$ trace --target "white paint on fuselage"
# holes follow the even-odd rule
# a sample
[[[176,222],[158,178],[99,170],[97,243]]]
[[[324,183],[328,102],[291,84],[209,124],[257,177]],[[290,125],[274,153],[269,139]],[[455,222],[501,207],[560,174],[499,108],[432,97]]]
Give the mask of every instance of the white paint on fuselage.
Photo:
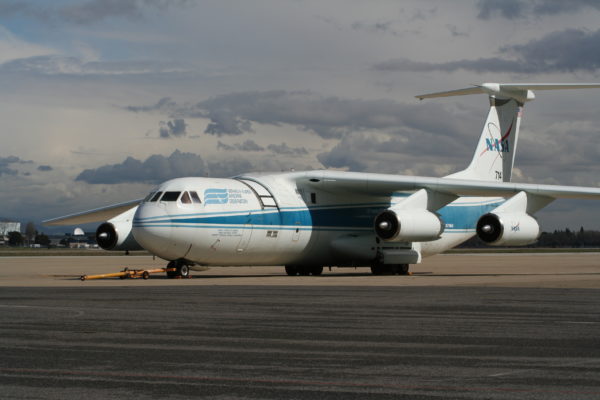
[[[180,201],[161,202],[144,202],[139,206],[134,219],[133,235],[141,245],[155,255],[168,260],[184,259],[202,265],[368,265],[377,250],[390,244],[379,242],[372,228],[372,222],[377,214],[410,194],[399,193],[391,197],[376,197],[349,191],[345,193],[327,191],[326,181],[322,186],[312,184],[302,188],[294,173],[249,175],[234,179],[196,178],[181,178],[168,181],[158,186],[157,191],[197,191],[203,204],[184,204]],[[449,228],[437,241],[417,243],[412,246],[426,256],[442,252],[474,236],[474,229],[457,229]],[[335,251],[331,244],[336,239],[349,236],[363,238],[365,243],[365,257],[352,257]],[[256,191],[242,181],[246,179],[260,183],[275,199],[277,207],[265,207]],[[491,204],[503,199],[479,198],[460,198],[448,206],[455,207],[468,207],[474,204]],[[218,191],[219,201],[210,198],[210,191]]]

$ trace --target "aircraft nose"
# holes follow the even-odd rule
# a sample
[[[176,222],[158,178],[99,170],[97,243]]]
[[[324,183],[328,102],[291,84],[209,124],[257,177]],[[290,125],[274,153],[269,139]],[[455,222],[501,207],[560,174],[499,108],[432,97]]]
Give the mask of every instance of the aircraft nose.
[[[171,221],[166,211],[161,207],[154,203],[144,203],[139,205],[134,217],[132,231],[135,240],[144,248],[154,254],[162,258],[169,258],[167,253],[171,239]]]

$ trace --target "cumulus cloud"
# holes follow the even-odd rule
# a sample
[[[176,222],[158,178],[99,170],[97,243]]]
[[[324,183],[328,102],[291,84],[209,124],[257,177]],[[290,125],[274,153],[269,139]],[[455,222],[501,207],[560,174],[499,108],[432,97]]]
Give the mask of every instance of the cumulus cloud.
[[[132,157],[127,157],[122,163],[102,166],[95,169],[87,169],[83,171],[76,177],[75,181],[82,181],[93,184],[109,184],[130,182],[157,183],[178,177],[187,176],[202,176],[206,175],[208,171],[205,162],[200,155],[189,153],[185,153],[177,150],[167,157],[160,155],[153,155],[142,161],[136,159]]]
[[[161,111],[175,118],[206,118],[210,121],[204,133],[218,136],[235,135],[252,132],[252,123],[279,126],[283,124],[295,126],[303,130],[313,132],[324,138],[340,138],[350,132],[372,130],[395,131],[401,127],[419,130],[433,131],[447,135],[459,134],[460,130],[458,121],[448,109],[441,105],[433,103],[422,104],[406,104],[387,99],[375,100],[345,99],[334,96],[324,96],[308,91],[278,91],[232,93],[218,96],[193,104],[178,104],[170,99],[161,99],[158,103],[148,106],[129,106],[124,108],[133,112],[149,111]],[[434,114],[438,118],[430,118]]]
[[[539,39],[533,40],[525,44],[506,46],[499,49],[503,56],[489,58],[467,59],[440,63],[418,62],[405,59],[397,59],[385,61],[374,65],[375,70],[388,72],[393,71],[439,71],[450,72],[462,69],[477,72],[543,73],[585,71],[594,72],[600,68],[600,30],[592,32],[574,29],[568,29],[563,31],[553,32]]]
[[[255,141],[251,140],[247,140],[242,143],[236,143],[231,145],[218,141],[217,146],[217,150],[232,151],[258,152],[266,150],[262,146],[258,145]]]
[[[303,147],[291,147],[285,143],[282,142],[280,145],[274,144],[270,144],[267,148],[272,152],[277,154],[286,155],[296,156],[307,155],[308,151]]]
[[[19,0],[7,1],[0,5],[0,15],[5,17],[15,15],[36,19],[45,22],[66,22],[81,25],[93,23],[114,17],[134,19],[142,18],[147,10],[151,9],[158,10],[164,10],[171,6],[182,6],[191,1],[187,0],[90,0],[83,2],[62,4],[62,5],[43,6],[37,2]]]
[[[400,135],[392,137],[380,135],[356,133],[345,136],[342,140],[329,151],[321,153],[316,157],[327,168],[339,168],[362,172],[405,173],[403,174],[441,176],[466,166],[472,154],[477,138],[472,134],[471,142],[449,137],[433,137],[427,134],[417,134],[407,131]],[[436,159],[435,163],[423,161]],[[464,143],[473,143],[472,148]]]
[[[187,126],[184,119],[174,119],[176,120],[166,122],[162,121],[160,123],[159,134],[161,138],[182,137],[188,135],[186,130]]]
[[[147,106],[129,106],[123,107],[129,111],[138,113],[139,112],[150,112],[164,110],[174,109],[177,105],[170,97],[162,97],[157,103],[153,105]]]
[[[192,176],[230,177],[254,171],[282,171],[292,169],[304,170],[313,169],[313,167],[292,162],[288,159],[280,160],[270,157],[251,161],[242,157],[237,157],[224,160],[204,160],[201,155],[176,150],[171,155],[166,157],[158,154],[152,155],[143,161],[128,156],[122,163],[102,166],[94,169],[85,169],[74,180],[94,184],[111,184],[132,183],[157,184],[173,178]]]
[[[392,21],[388,21],[366,22],[357,21],[351,24],[351,28],[356,31],[363,31],[371,33],[384,34],[390,34],[394,36],[400,36],[400,33],[393,28],[394,22]]]
[[[530,16],[558,15],[568,13],[576,13],[582,9],[589,8],[600,10],[600,4],[595,0],[571,0],[567,1],[555,0],[481,0],[476,4],[479,11],[478,18],[483,19],[490,19],[496,17],[502,17],[508,19],[524,18]]]
[[[5,175],[18,175],[18,171],[10,166],[13,164],[31,164],[32,161],[23,160],[18,157],[14,156],[9,156],[7,157],[0,157],[0,176]]]

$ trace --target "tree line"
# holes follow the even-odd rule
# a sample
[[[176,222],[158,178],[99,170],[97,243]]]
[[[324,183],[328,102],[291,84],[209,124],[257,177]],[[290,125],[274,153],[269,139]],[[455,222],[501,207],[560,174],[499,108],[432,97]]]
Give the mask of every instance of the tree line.
[[[573,231],[567,228],[564,230],[556,230],[552,232],[543,232],[540,237],[536,242],[524,247],[535,248],[600,248],[600,231],[590,230],[586,230],[582,227],[577,231]],[[26,234],[24,235],[19,232],[8,232],[8,246],[18,247],[27,244],[38,244],[43,247],[50,246],[51,242],[49,237],[43,233],[39,232],[35,229],[26,229]],[[475,236],[457,247],[461,248],[475,248],[490,247]],[[66,245],[65,238],[60,243]]]
[[[571,230],[567,228],[564,230],[555,230],[552,232],[543,232],[536,242],[524,247],[533,248],[600,248],[600,231],[590,230],[586,230],[582,227],[578,230]],[[461,248],[473,248],[490,247],[476,236],[458,246]]]

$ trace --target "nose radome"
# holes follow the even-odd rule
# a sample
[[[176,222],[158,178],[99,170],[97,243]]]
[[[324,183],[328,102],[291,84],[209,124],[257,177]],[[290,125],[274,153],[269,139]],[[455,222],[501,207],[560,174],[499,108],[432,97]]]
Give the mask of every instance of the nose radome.
[[[144,248],[154,254],[162,258],[169,258],[168,255],[169,244],[171,240],[171,222],[169,216],[163,208],[154,203],[144,203],[139,205],[134,216],[132,231],[135,240]]]

